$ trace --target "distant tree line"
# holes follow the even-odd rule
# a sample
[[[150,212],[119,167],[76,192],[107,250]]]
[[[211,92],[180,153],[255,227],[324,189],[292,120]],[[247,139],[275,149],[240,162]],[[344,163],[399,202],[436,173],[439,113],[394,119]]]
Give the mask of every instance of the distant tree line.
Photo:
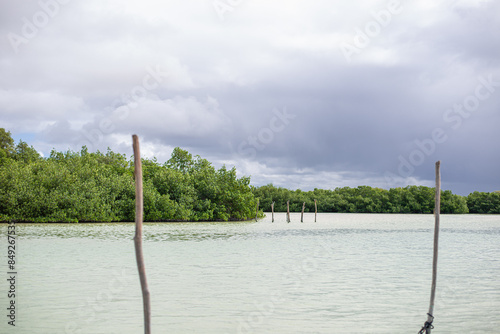
[[[312,191],[291,190],[270,185],[253,188],[253,193],[260,201],[260,207],[265,211],[271,211],[271,202],[275,202],[274,210],[278,212],[286,212],[286,202],[290,200],[290,212],[300,212],[305,201],[305,212],[315,212],[314,202],[316,198],[318,212],[369,213],[434,213],[434,203],[435,189],[423,186],[409,186],[402,188],[393,188],[388,190],[366,186],[360,186],[356,188],[345,187],[332,190],[316,189]],[[485,193],[475,192],[466,197],[454,194],[449,190],[441,191],[441,212],[453,214],[474,213],[500,213],[500,192]]]
[[[21,141],[16,146],[9,132],[0,128],[0,220],[15,220],[41,222],[133,221],[135,213],[135,186],[133,176],[134,167],[133,160],[112,151],[90,153],[85,146],[80,152],[58,152],[53,150],[48,158],[42,158],[34,148]],[[255,217],[257,202],[251,190],[249,177],[237,177],[235,168],[228,169],[224,166],[216,170],[209,161],[198,156],[194,157],[188,152],[179,148],[175,148],[170,159],[165,164],[160,164],[154,159],[143,159],[144,197],[144,221],[182,221],[243,220]]]
[[[500,191],[490,192],[491,193],[481,192],[476,192],[478,191],[472,193],[467,196],[467,202],[470,213],[481,213],[479,214],[487,213],[491,213],[500,214]]]
[[[144,183],[144,221],[185,221],[242,220],[254,218],[258,199],[260,203],[259,217],[263,217],[263,211],[271,211],[271,203],[275,200],[275,211],[286,211],[286,202],[290,199],[290,211],[301,212],[302,202],[306,202],[305,211],[314,212],[314,199],[318,200],[318,212],[403,213],[432,213],[434,208],[434,188],[419,186],[411,186],[386,190],[367,186],[337,188],[333,190],[315,189],[311,191],[291,190],[270,185],[258,187],[251,186],[249,177],[237,177],[235,168],[228,169],[224,166],[217,169],[207,160],[176,147],[170,159],[162,165],[155,159],[142,159]],[[33,147],[22,141],[16,145],[9,132],[0,127],[0,221],[13,220],[40,222],[133,221],[135,213],[134,167],[133,160],[109,149],[105,152],[89,152],[85,146],[78,152],[71,151],[63,152],[51,151],[49,158],[43,158]],[[453,194],[448,190],[442,192],[441,213],[500,213],[500,192],[485,193],[475,192],[466,197]]]

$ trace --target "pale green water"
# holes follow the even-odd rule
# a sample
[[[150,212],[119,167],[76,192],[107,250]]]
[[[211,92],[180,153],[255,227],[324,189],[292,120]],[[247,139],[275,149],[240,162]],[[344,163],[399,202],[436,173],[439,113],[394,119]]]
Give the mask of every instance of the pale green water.
[[[300,224],[300,214],[294,214],[288,225],[282,212],[276,215],[276,223],[271,223],[270,216],[258,222],[146,224],[144,247],[148,278],[152,297],[153,333],[417,333],[426,319],[430,292],[434,216],[421,215],[318,214],[318,223],[313,222],[314,214],[306,214],[304,223]],[[7,282],[3,278],[0,287],[2,315],[0,333],[112,333],[127,334],[143,332],[142,303],[133,247],[134,224],[19,225],[17,226],[18,290],[16,327],[7,326]],[[484,216],[472,215],[452,216],[442,215],[434,333],[500,333],[500,216]],[[0,225],[1,235],[0,248],[3,274],[7,276],[6,225]]]

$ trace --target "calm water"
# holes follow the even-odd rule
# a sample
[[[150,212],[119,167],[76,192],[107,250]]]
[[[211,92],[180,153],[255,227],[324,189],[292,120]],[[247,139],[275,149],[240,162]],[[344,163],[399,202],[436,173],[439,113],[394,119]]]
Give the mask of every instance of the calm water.
[[[300,223],[300,214],[292,215],[292,222],[287,224],[283,213],[276,215],[276,223],[271,223],[270,215],[258,222],[146,224],[144,247],[148,278],[152,297],[153,333],[417,333],[426,319],[430,292],[434,216],[421,215],[318,214],[318,222],[314,224],[314,214],[305,214],[305,223]],[[17,325],[14,329],[6,325],[6,279],[0,285],[2,310],[1,333],[50,333],[135,334],[143,332],[142,303],[133,247],[134,224],[79,224],[75,225],[17,225],[18,272]],[[441,229],[434,333],[500,333],[500,216],[443,215]],[[2,270],[6,276],[6,225],[0,225],[1,237]]]

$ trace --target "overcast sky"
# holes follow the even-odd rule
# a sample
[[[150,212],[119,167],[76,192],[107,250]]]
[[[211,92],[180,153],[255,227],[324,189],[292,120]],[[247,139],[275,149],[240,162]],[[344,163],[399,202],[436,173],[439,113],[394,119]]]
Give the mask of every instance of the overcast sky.
[[[65,0],[17,1],[0,0],[0,126],[10,130],[16,140],[23,139],[47,157],[51,150],[79,150],[85,144],[91,151],[107,149],[131,155],[131,134],[140,135],[143,154],[166,162],[175,146],[179,146],[212,161],[216,165],[236,166],[240,176],[249,175],[254,185],[272,184],[293,189],[309,189],[365,185],[387,188],[412,184],[433,186],[434,161],[442,160],[443,188],[460,194],[500,189],[500,1],[470,0],[369,1],[297,0],[280,1],[248,0],[152,0],[130,1]]]

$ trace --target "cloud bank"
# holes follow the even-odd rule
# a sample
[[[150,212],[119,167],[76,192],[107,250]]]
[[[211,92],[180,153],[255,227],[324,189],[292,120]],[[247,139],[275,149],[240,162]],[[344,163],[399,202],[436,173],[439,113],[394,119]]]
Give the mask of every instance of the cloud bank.
[[[500,133],[497,128],[500,123],[500,41],[494,36],[500,27],[500,2],[479,0],[406,2],[402,1],[290,1],[285,4],[266,1],[158,1],[95,1],[41,0],[37,2],[4,3],[0,15],[0,124],[47,155],[52,148],[79,150],[83,144],[93,150],[110,148],[131,155],[130,135],[135,132],[141,136],[146,154],[166,161],[174,147],[180,146],[217,163],[236,166],[240,174],[251,175],[254,185],[270,183],[284,187],[305,189],[368,185],[386,188],[411,184],[432,185],[434,162],[442,159],[443,187],[458,193],[500,190]]]

